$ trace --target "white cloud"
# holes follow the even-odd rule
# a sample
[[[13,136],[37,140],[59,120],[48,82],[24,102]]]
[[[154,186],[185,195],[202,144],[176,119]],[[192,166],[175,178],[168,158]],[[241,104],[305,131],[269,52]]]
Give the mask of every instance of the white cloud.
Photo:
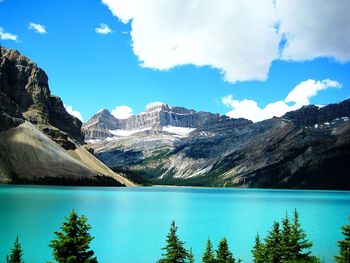
[[[39,24],[31,22],[30,22],[28,26],[28,27],[30,30],[34,30],[37,33],[41,34],[45,34],[47,33],[46,28],[44,25]]]
[[[64,105],[65,108],[68,113],[73,116],[77,118],[81,121],[83,122],[83,118],[81,113],[79,111],[73,110],[73,107],[71,106]]]
[[[310,104],[310,98],[316,95],[319,91],[334,87],[335,88],[341,87],[341,86],[337,81],[326,79],[321,81],[317,81],[309,79],[309,80],[304,81],[297,85],[288,95],[285,100],[285,102],[293,102],[297,105],[301,105],[301,106]]]
[[[145,108],[145,110],[147,110],[151,108],[160,106],[165,105],[165,103],[157,101],[149,103],[148,103]]]
[[[106,24],[102,23],[98,26],[100,27],[95,28],[95,31],[96,33],[105,35],[113,32],[112,29]]]
[[[242,1],[222,0],[214,2],[210,0],[195,0],[191,1],[185,0],[170,1],[150,0],[132,0],[127,2],[120,0],[103,0],[115,15],[119,17],[125,23],[132,19],[132,29],[130,33],[132,38],[132,46],[135,54],[142,63],[142,66],[161,70],[166,70],[179,65],[192,64],[198,66],[208,65],[218,69],[224,74],[225,79],[233,82],[239,80],[257,79],[262,80],[266,79],[270,64],[278,54],[278,37],[273,26],[275,20],[273,3],[269,0],[251,1]]]
[[[266,80],[272,61],[282,59],[304,60],[322,56],[331,57],[343,62],[350,60],[350,25],[348,17],[350,10],[350,0],[329,1],[319,0],[258,0],[222,0],[218,1],[206,0],[179,0],[175,1],[167,0],[101,0],[123,23],[131,22],[131,29],[132,47],[142,66],[155,69],[166,70],[176,66],[190,64],[198,66],[209,66],[219,69],[223,74],[225,79],[231,82],[251,80]],[[283,51],[279,49],[281,40],[286,40]]]
[[[321,0],[276,0],[276,9],[281,22],[280,27],[280,31],[285,34],[287,44],[282,54],[283,58],[298,61],[308,60],[319,57],[331,57],[341,62],[350,61],[350,22],[349,18],[350,8],[350,0],[327,1]]]
[[[0,29],[0,39],[3,40],[9,40],[16,41],[18,40],[18,36],[10,33],[6,32],[5,31],[1,26]]]
[[[267,104],[264,108],[259,107],[256,101],[246,99],[241,101],[237,100],[234,100],[233,95],[228,95],[222,98],[222,103],[227,106],[232,107],[232,110],[227,113],[226,115],[232,118],[244,118],[249,119],[255,122],[271,118],[274,116],[278,117],[283,116],[286,112],[299,109],[301,107],[310,103],[310,98],[316,95],[319,91],[324,90],[330,88],[340,88],[341,84],[336,81],[327,79],[321,81],[317,81],[309,79],[300,83],[289,93],[285,99]],[[294,103],[291,105],[287,104],[289,103]]]
[[[116,106],[116,108],[112,110],[111,114],[115,116],[118,119],[126,119],[130,117],[133,113],[133,109],[127,106]]]

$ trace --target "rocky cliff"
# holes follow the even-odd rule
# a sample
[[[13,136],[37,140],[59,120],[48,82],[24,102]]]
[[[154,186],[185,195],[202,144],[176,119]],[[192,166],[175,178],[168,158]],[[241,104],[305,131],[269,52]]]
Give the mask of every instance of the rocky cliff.
[[[269,188],[339,189],[350,189],[350,170],[347,162],[350,158],[350,99],[340,103],[328,105],[324,107],[308,106],[296,111],[287,113],[282,118],[273,118],[262,122],[254,123],[242,120],[231,120],[215,115],[208,122],[204,116],[203,122],[186,122],[187,127],[195,127],[188,133],[182,133],[175,129],[156,132],[152,129],[118,136],[113,135],[107,139],[95,141],[92,145],[98,157],[115,170],[122,172],[126,176],[143,183],[210,186],[262,187]],[[175,125],[182,125],[182,123],[171,122]],[[193,123],[200,124],[196,127]]]
[[[74,184],[111,184],[116,185],[125,184],[132,185],[129,181],[116,174],[89,153],[84,147],[84,138],[81,128],[82,123],[76,118],[68,114],[60,98],[51,95],[48,83],[48,78],[45,72],[29,59],[15,50],[1,48],[0,53],[0,182],[14,182]]]
[[[137,115],[133,115],[127,119],[116,119],[109,111],[105,109],[99,112],[83,125],[83,129],[85,136],[85,140],[98,140],[114,137],[113,131],[117,130],[132,131],[143,131],[148,130],[161,132],[165,126],[188,128],[196,129],[211,126],[225,125],[242,126],[249,124],[250,121],[243,119],[231,119],[225,116],[220,115],[207,112],[198,112],[181,107],[172,107],[166,104],[159,103],[148,108],[142,113]]]

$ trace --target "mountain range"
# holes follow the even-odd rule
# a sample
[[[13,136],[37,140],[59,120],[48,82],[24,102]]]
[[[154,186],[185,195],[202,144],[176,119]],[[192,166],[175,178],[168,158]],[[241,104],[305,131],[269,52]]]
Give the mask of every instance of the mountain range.
[[[46,73],[33,62],[15,50],[1,48],[0,57],[0,183],[62,184],[67,185],[122,185],[149,184],[203,186],[316,189],[350,189],[350,170],[347,162],[350,158],[350,99],[321,107],[310,105],[288,113],[281,117],[276,117],[256,123],[245,119],[233,119],[223,115],[207,112],[199,112],[181,107],[175,107],[162,103],[153,103],[143,112],[125,119],[118,119],[105,109],[100,111],[84,124],[76,118],[68,114],[61,99],[51,94]]]
[[[205,112],[198,112],[180,107],[174,107],[160,103],[148,108],[143,112],[125,119],[117,119],[106,109],[99,112],[83,125],[85,139],[94,150],[96,156],[112,169],[125,177],[140,183],[203,186],[221,186],[244,187],[324,189],[350,189],[350,170],[347,162],[350,158],[350,99],[322,107],[310,105],[278,117],[255,123],[245,119],[232,119],[226,116]]]

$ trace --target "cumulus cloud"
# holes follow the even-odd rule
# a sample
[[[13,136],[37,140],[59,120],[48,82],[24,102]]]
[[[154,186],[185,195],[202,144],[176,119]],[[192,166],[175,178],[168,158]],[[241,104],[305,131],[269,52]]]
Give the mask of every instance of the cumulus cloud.
[[[282,59],[289,59],[297,61],[309,60],[319,57],[331,57],[341,62],[345,62],[350,60],[350,25],[349,21],[350,1],[346,0],[329,1],[319,0],[295,0],[291,1],[285,0],[276,0],[276,11],[280,20],[280,30],[287,40],[286,44],[282,54]]]
[[[115,109],[112,110],[111,114],[113,115],[118,119],[126,119],[130,117],[133,113],[133,109],[127,106],[116,106]]]
[[[113,32],[112,29],[106,24],[102,23],[98,26],[100,27],[95,28],[95,31],[96,33],[105,35]]]
[[[331,57],[342,62],[350,60],[350,24],[347,17],[350,12],[350,1],[346,0],[331,1],[317,0],[297,0],[293,1],[283,0],[222,0],[218,1],[204,0],[179,0],[175,1],[167,0],[101,0],[123,23],[131,22],[131,29],[132,47],[142,66],[160,70],[166,70],[176,66],[190,64],[198,66],[209,66],[219,69],[226,80],[231,82],[253,80],[266,80],[272,61],[280,59],[306,60],[322,56]]]
[[[18,40],[18,36],[8,32],[4,32],[6,31],[1,27],[0,28],[0,39],[3,40],[9,40],[16,41]]]
[[[273,3],[269,0],[253,1],[232,1],[224,0],[215,2],[208,0],[195,0],[191,1],[185,0],[171,1],[149,0],[132,0],[127,2],[120,0],[103,0],[114,14],[125,23],[132,21],[132,29],[130,33],[132,38],[132,46],[135,54],[141,62],[141,66],[162,70],[166,70],[179,65],[192,64],[198,66],[208,65],[222,71],[226,79],[233,82],[239,80],[256,79],[265,80],[270,64],[278,53],[278,37],[273,26],[275,20]]]
[[[327,79],[320,81],[310,79],[300,83],[289,93],[285,99],[267,104],[265,107],[260,107],[256,101],[247,99],[243,100],[235,100],[232,95],[228,95],[222,98],[222,103],[227,106],[232,107],[232,110],[227,113],[226,115],[232,118],[244,118],[249,119],[255,122],[271,118],[274,116],[278,117],[283,116],[286,112],[299,109],[301,107],[310,103],[310,98],[316,95],[319,91],[324,90],[330,88],[340,88],[341,84],[336,81]]]
[[[46,28],[44,25],[39,24],[31,22],[30,22],[28,26],[28,27],[30,30],[34,30],[37,33],[41,34],[45,34],[47,33]]]
[[[83,122],[83,118],[81,113],[79,111],[73,110],[73,107],[71,106],[64,105],[65,108],[68,113],[73,116],[77,118],[81,121]]]

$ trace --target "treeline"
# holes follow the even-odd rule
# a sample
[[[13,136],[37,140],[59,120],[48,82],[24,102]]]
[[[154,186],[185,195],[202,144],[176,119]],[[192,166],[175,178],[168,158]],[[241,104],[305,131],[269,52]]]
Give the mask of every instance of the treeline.
[[[101,186],[126,187],[125,185],[119,182],[115,179],[111,177],[96,174],[96,176],[88,178],[85,177],[77,178],[67,176],[57,177],[47,177],[27,178],[19,177],[16,173],[12,173],[11,178],[11,184],[20,184],[29,185],[27,184],[36,185],[45,185],[68,186],[94,186],[92,187]]]
[[[300,225],[298,211],[296,209],[291,220],[287,214],[280,222],[274,222],[270,230],[264,239],[257,235],[255,239],[255,244],[252,250],[253,263],[294,263],[298,262],[307,263],[315,263],[321,261],[316,257],[311,254],[312,242],[307,239],[307,235]],[[97,263],[98,261],[93,251],[90,247],[90,243],[94,238],[89,233],[91,227],[88,223],[85,215],[79,216],[72,210],[61,227],[61,231],[54,232],[56,237],[49,245],[52,250],[53,258],[60,263]],[[164,252],[156,263],[195,263],[194,256],[191,249],[185,249],[185,242],[180,239],[177,233],[177,226],[173,220],[166,238],[166,244],[162,249]],[[238,263],[242,261],[236,258],[230,250],[228,242],[226,238],[222,238],[215,250],[210,239],[207,240],[206,247],[201,259],[201,263]],[[342,227],[342,234],[346,237],[342,240],[338,241],[339,253],[335,258],[336,263],[350,263],[350,224]],[[24,263],[23,251],[17,236],[9,255],[5,258],[7,263]]]

